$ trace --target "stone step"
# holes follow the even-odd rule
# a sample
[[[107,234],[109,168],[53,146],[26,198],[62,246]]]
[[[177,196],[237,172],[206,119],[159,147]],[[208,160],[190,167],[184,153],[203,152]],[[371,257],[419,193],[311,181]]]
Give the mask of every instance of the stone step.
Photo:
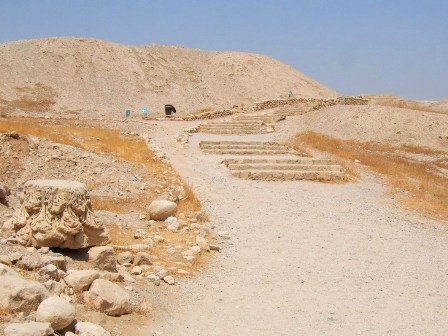
[[[218,122],[212,122],[201,126],[211,126],[232,125],[243,126],[248,125],[261,126],[259,125],[263,123],[263,121],[259,120],[247,121],[243,120],[241,120],[236,121]]]
[[[240,128],[242,129],[200,129],[199,131],[203,133],[213,134],[228,135],[249,134],[258,134],[271,133],[275,130],[269,129],[244,129]]]
[[[297,154],[289,150],[265,150],[237,149],[215,149],[217,150],[210,149],[206,149],[205,148],[204,153],[211,154],[219,154],[226,155],[230,154],[235,155],[269,155],[290,154]]]
[[[200,126],[200,129],[259,129],[263,126],[259,124],[255,125],[234,125],[224,124],[222,125],[208,125]]]
[[[270,116],[250,116],[238,117],[233,120],[237,121],[256,122],[267,122],[274,123],[285,119],[285,117],[281,115],[272,115]]]
[[[298,171],[316,171],[321,172],[325,171],[330,172],[343,172],[343,168],[339,165],[314,165],[286,164],[228,164],[227,166],[230,170],[234,171],[239,170],[259,170],[282,171],[289,171],[293,170]]]
[[[200,148],[203,149],[214,149],[212,150],[221,149],[245,149],[262,150],[266,149],[273,150],[277,150],[288,149],[288,147],[283,145],[277,145],[271,144],[273,145],[257,144],[200,144]]]
[[[262,158],[258,159],[249,158],[245,159],[227,159],[223,161],[226,165],[233,164],[286,164],[309,165],[336,165],[339,163],[335,160],[331,159],[317,158],[313,158],[302,157],[295,159],[266,159]]]
[[[283,145],[277,142],[265,141],[212,141],[202,140],[204,141],[200,141],[199,146],[202,148],[201,146],[210,145],[249,145],[247,146],[254,145],[266,145],[264,146],[273,145]]]
[[[271,181],[285,181],[300,180],[323,181],[339,181],[344,179],[344,172],[322,171],[286,171],[276,170],[272,171],[266,170],[244,170],[240,171],[238,170],[236,171],[231,171],[232,176],[244,179],[260,180]]]

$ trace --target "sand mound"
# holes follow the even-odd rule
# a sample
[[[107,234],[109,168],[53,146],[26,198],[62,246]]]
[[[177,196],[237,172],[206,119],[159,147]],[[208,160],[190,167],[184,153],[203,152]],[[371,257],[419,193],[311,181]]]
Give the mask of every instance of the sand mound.
[[[52,110],[60,113],[64,113],[94,116],[103,113],[121,115],[125,109],[137,110],[142,106],[148,106],[151,112],[162,112],[165,103],[175,104],[180,114],[192,113],[202,109],[226,108],[233,105],[285,96],[290,89],[296,97],[330,98],[336,96],[335,92],[310,79],[291,67],[270,58],[259,55],[239,52],[211,52],[171,46],[126,46],[98,40],[81,38],[49,38],[45,39],[11,42],[0,45],[0,75],[3,85],[0,89],[0,106],[4,109],[37,112],[44,110],[49,103]],[[42,91],[46,94],[41,102]]]
[[[448,115],[439,113],[435,113],[383,106],[347,106],[339,105],[325,108],[303,116],[288,126],[295,133],[310,130],[346,140],[373,141],[399,145],[404,144],[420,146],[441,150],[446,150],[448,143]]]

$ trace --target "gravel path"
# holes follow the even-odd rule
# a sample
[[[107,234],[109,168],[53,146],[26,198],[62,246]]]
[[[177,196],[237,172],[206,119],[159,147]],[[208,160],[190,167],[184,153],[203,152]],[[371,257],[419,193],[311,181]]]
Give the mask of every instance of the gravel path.
[[[174,167],[193,188],[210,215],[216,231],[227,231],[231,237],[218,255],[204,271],[192,279],[184,280],[177,286],[164,287],[161,299],[153,303],[154,312],[149,321],[145,335],[187,335],[192,336],[253,335],[446,335],[448,328],[448,228],[397,208],[385,195],[386,190],[379,180],[367,174],[363,175],[362,182],[339,185],[298,181],[292,182],[270,182],[233,179],[226,168],[218,163],[224,156],[208,155],[201,152],[198,146],[199,140],[262,140],[279,139],[282,135],[216,136],[204,134],[194,134],[188,149],[175,142],[177,132],[187,127],[185,123],[160,122],[153,140],[166,152]]]

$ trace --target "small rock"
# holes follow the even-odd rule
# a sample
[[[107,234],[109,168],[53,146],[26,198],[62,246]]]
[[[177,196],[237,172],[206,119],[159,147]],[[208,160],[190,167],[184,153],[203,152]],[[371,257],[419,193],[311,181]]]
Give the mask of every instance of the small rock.
[[[38,249],[38,252],[42,254],[46,254],[49,253],[50,249],[49,247],[42,247]]]
[[[168,217],[165,221],[166,224],[169,225],[176,223],[178,221],[176,217],[170,216],[172,217]]]
[[[228,232],[224,231],[219,231],[218,234],[219,237],[226,239],[230,239],[230,236]]]
[[[182,269],[178,269],[177,272],[179,274],[184,275],[188,275],[191,273],[187,271]]]
[[[163,278],[164,282],[165,282],[169,285],[174,285],[175,283],[175,279],[171,276],[166,276]]]
[[[12,264],[8,256],[6,255],[0,255],[0,264],[9,265],[11,265]]]
[[[168,277],[169,272],[167,270],[163,269],[159,271],[155,274],[161,279],[162,279],[166,277],[167,275]]]
[[[116,265],[116,259],[113,247],[109,246],[97,246],[89,249],[88,256],[90,262],[97,268],[101,270],[112,272],[117,272]]]
[[[163,221],[167,219],[168,217],[172,216],[176,213],[177,209],[177,204],[174,202],[169,201],[165,200],[155,200],[149,205],[148,210],[151,219],[156,220]]]
[[[134,258],[133,254],[129,251],[125,251],[118,254],[116,258],[118,263],[118,264],[123,265],[123,264],[132,263]]]
[[[41,279],[44,281],[51,279],[57,281],[66,276],[66,273],[60,270],[55,266],[51,264],[49,264],[39,269],[38,273]]]
[[[140,275],[142,272],[142,270],[140,266],[134,266],[131,271],[131,275]]]
[[[146,231],[145,231],[142,229],[137,229],[134,233],[134,235],[133,235],[135,239],[140,239],[146,237],[147,235]]]
[[[196,237],[196,243],[202,250],[209,251],[210,249],[210,247],[208,239],[203,237],[199,235],[197,236]]]
[[[64,292],[67,287],[65,282],[63,280],[59,281],[51,280],[49,280],[43,283],[46,289],[51,293],[58,296],[62,293]]]
[[[163,242],[166,240],[161,236],[159,235],[155,235],[154,234],[153,239],[156,243]]]
[[[127,291],[115,284],[109,281],[101,279],[97,279],[92,284],[89,291],[83,293],[84,303],[110,316],[118,316],[132,312],[131,311],[130,300],[130,296]]]
[[[134,260],[134,265],[138,265],[136,266],[143,265],[152,265],[152,258],[150,254],[146,252],[139,252],[135,255]]]
[[[68,286],[72,287],[76,293],[88,290],[93,281],[100,278],[100,272],[97,270],[74,270],[68,272],[68,275],[64,279]]]
[[[215,251],[219,251],[221,250],[221,246],[219,245],[213,244],[208,245],[210,246],[210,250]]]
[[[159,286],[160,284],[160,279],[157,275],[153,274],[149,274],[147,277],[147,279],[151,281],[154,285]]]
[[[178,231],[179,230],[179,226],[180,226],[179,222],[174,222],[176,223],[173,223],[167,226],[167,229],[170,231],[174,233]]]
[[[76,334],[79,336],[111,336],[111,334],[103,328],[100,326],[96,324],[88,322],[77,322],[75,326]]]

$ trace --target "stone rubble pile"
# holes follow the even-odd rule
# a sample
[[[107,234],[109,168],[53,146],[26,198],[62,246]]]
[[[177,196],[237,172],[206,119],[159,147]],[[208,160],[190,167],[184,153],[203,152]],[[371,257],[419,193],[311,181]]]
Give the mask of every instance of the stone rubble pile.
[[[229,116],[243,112],[242,110],[230,109],[222,109],[224,110],[208,111],[196,114],[194,114],[183,116],[171,118],[169,119],[172,120],[189,121],[207,119],[214,119]]]
[[[76,320],[79,310],[96,311],[108,316],[120,316],[150,310],[150,299],[143,286],[176,285],[179,277],[191,275],[189,269],[203,253],[220,250],[221,237],[215,242],[209,226],[199,224],[206,219],[205,213],[178,214],[177,202],[185,197],[186,193],[183,187],[170,186],[159,193],[159,198],[150,203],[144,217],[150,227],[157,227],[157,232],[150,234],[143,227],[134,231],[133,238],[138,244],[122,245],[110,245],[111,238],[103,225],[96,222],[90,204],[86,185],[73,181],[33,180],[24,184],[23,195],[19,208],[11,219],[7,221],[12,237],[0,239],[0,309],[11,316],[4,328],[5,335],[111,335],[108,331],[96,324]],[[163,265],[151,250],[164,243],[170,254],[178,254],[176,266]],[[181,247],[177,244],[165,241],[164,231],[178,236],[188,234],[193,245]],[[94,242],[85,250],[76,250],[85,246],[84,242]],[[93,233],[99,233],[93,240],[89,235]],[[52,236],[65,234],[64,239]],[[62,246],[69,249],[55,250]],[[106,241],[96,237],[107,237]],[[80,260],[74,255],[83,256]],[[22,228],[28,235],[21,233]]]

